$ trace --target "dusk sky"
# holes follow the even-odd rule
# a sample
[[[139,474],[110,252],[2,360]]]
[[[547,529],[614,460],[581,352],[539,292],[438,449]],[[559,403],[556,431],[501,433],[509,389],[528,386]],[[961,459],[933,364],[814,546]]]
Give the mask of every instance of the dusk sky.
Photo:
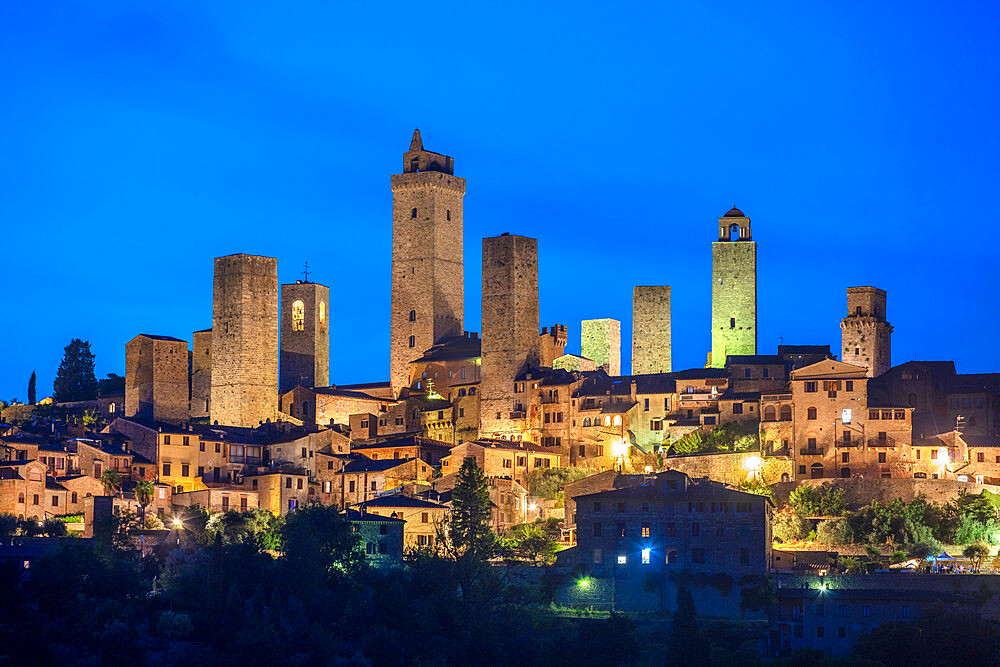
[[[750,217],[758,250],[758,353],[774,353],[777,343],[830,344],[837,353],[848,285],[873,285],[887,290],[894,365],[916,358],[956,360],[959,372],[1000,371],[997,227],[1000,139],[1000,5],[994,2],[802,3],[565,3],[262,3],[6,2],[0,9],[0,273],[2,297],[0,399],[26,398],[28,377],[37,368],[39,398],[49,395],[64,346],[75,336],[92,342],[99,376],[124,372],[124,343],[140,332],[191,338],[191,331],[211,326],[213,257],[240,252],[277,257],[280,282],[295,282],[307,260],[314,280],[330,286],[332,305],[331,381],[338,384],[388,380],[391,213],[390,174],[398,173],[414,127],[420,127],[426,149],[455,157],[455,173],[465,179],[465,329],[480,329],[481,238],[507,232],[538,238],[541,325],[568,324],[571,352],[580,352],[580,319],[612,317],[622,321],[623,372],[630,367],[632,286],[672,285],[673,369],[703,366],[710,346],[711,250],[719,217],[735,204]]]

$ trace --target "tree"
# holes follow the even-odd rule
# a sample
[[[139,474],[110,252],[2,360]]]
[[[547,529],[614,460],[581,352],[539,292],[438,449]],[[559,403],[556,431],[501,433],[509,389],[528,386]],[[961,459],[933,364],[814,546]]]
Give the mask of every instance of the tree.
[[[977,570],[981,569],[983,561],[989,556],[990,550],[989,545],[983,541],[977,541],[967,545],[963,551],[963,555],[971,561],[974,569]]]
[[[792,490],[789,496],[789,504],[804,516],[842,516],[844,512],[844,490],[828,486],[816,486],[806,483],[802,483],[796,488]]]
[[[135,492],[136,498],[140,504],[142,511],[141,515],[143,520],[145,519],[145,513],[147,505],[150,503],[153,497],[155,488],[153,483],[148,480],[142,480],[136,483]]]
[[[103,394],[122,392],[125,390],[125,378],[114,373],[109,373],[107,377],[98,381],[98,393]]]
[[[671,634],[671,662],[678,664],[693,664],[701,661],[699,656],[700,650],[697,636],[696,617],[696,609],[690,589],[684,584],[677,584],[676,607],[672,623]]]
[[[121,476],[116,470],[111,469],[104,471],[100,478],[100,481],[104,487],[107,495],[115,495],[121,484]]]
[[[529,471],[526,478],[529,494],[532,496],[550,499],[558,499],[566,484],[583,478],[591,474],[587,469],[573,467],[558,467],[556,468],[543,468]]]
[[[364,554],[361,550],[359,538],[352,530],[351,525],[335,506],[309,505],[289,514],[282,529],[285,559],[294,571],[298,572],[302,583],[308,586],[318,583],[330,583],[359,574],[364,568],[366,563]]]
[[[28,394],[28,404],[33,406],[36,402],[36,373],[34,369],[29,379],[27,392]]]
[[[488,489],[483,472],[472,459],[466,459],[458,472],[455,486],[452,491],[452,511],[439,532],[437,543],[448,557],[455,562],[459,588],[466,608],[476,599],[477,590],[485,580],[490,567],[489,562],[498,552],[500,545],[497,537],[490,527],[492,509]]]
[[[558,548],[558,543],[537,523],[523,524],[512,527],[505,536],[506,541],[514,555],[519,558],[535,564],[547,564],[553,562]]]
[[[846,520],[842,518],[822,520],[817,526],[817,540],[822,543],[828,545],[842,545],[850,543],[852,536],[850,526]]]
[[[782,542],[788,542],[802,539],[809,533],[809,524],[805,519],[792,509],[787,507],[774,513],[772,521],[772,531],[774,538]]]
[[[95,399],[97,394],[97,383],[94,372],[94,356],[91,351],[89,342],[74,338],[64,349],[64,355],[57,372],[53,387],[55,402],[67,402],[89,400]]]

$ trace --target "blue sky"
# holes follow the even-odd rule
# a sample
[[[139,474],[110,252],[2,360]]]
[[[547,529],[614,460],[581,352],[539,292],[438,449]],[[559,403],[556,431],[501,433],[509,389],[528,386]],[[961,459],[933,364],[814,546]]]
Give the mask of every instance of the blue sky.
[[[718,217],[735,203],[751,217],[758,248],[759,353],[771,353],[779,342],[838,346],[847,286],[872,284],[888,290],[894,360],[955,359],[961,372],[1000,371],[996,291],[1000,70],[996,3],[654,3],[617,7],[607,3],[426,3],[66,2],[4,4],[0,9],[0,271],[2,302],[0,398],[25,397],[28,375],[38,369],[40,397],[48,394],[64,345],[75,336],[92,341],[99,375],[124,371],[124,342],[141,332],[178,336],[211,325],[212,257],[238,252],[277,256],[281,282],[294,281],[307,260],[316,280],[332,287],[331,380],[340,383],[387,379],[391,224],[390,174],[398,172],[414,126],[421,129],[427,149],[451,155],[468,188],[465,201],[466,329],[479,328],[481,238],[507,231],[539,238],[542,325],[569,324],[571,351],[579,351],[580,319],[611,316],[622,320],[623,363],[630,357],[632,286],[665,283],[673,287],[673,367],[703,366],[709,346],[711,247]]]

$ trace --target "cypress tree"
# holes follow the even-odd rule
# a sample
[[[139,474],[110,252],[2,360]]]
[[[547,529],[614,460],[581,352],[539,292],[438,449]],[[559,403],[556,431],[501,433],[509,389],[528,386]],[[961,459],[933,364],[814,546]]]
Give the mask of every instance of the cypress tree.
[[[33,370],[28,383],[28,404],[33,406],[36,402],[36,372]]]

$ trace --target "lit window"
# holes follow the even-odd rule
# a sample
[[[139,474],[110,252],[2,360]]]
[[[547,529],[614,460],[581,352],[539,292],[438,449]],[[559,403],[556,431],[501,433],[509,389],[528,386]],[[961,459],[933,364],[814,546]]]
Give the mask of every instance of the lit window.
[[[650,556],[651,550],[648,548],[644,548],[641,552],[642,564],[650,564]]]
[[[292,327],[293,331],[304,331],[304,302],[300,300],[297,300],[293,302],[291,310],[292,320]]]
[[[627,564],[627,556],[625,555],[618,555],[617,559],[617,563],[622,565]]]
[[[321,330],[325,330],[326,318],[326,305],[324,301],[320,301],[318,310],[318,314],[319,322]]]
[[[613,421],[613,425],[616,426],[621,426],[622,422],[621,416],[619,415],[615,415]]]

